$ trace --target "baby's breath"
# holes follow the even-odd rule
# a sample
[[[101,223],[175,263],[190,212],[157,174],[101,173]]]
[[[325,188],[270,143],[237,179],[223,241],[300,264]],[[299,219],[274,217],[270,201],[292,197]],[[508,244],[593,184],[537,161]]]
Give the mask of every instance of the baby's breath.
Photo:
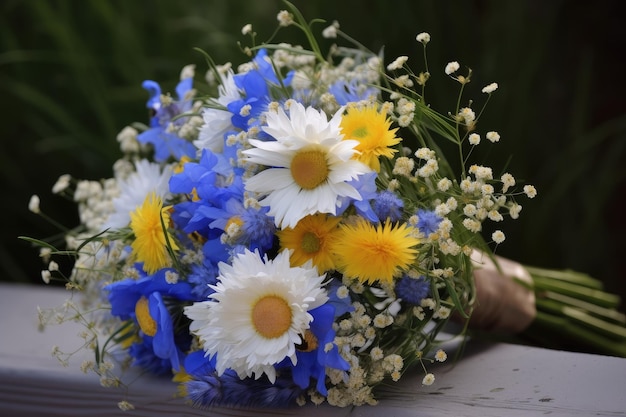
[[[452,61],[448,63],[445,68],[445,73],[448,75],[450,75],[454,73],[460,68],[460,64],[456,61]]]

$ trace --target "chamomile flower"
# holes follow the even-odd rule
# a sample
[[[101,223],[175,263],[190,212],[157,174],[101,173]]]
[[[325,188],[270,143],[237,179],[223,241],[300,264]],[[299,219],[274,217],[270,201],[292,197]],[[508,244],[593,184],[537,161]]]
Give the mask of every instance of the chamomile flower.
[[[163,267],[170,266],[171,260],[168,253],[167,244],[168,240],[172,250],[177,250],[179,249],[172,237],[163,230],[162,222],[167,226],[170,220],[168,208],[163,206],[162,199],[153,192],[146,197],[142,206],[130,213],[131,221],[130,226],[135,236],[135,240],[131,244],[133,257],[138,261],[144,263],[143,269],[150,275]]]
[[[335,269],[335,265],[334,256],[331,250],[337,237],[340,218],[330,216],[323,214],[317,214],[302,218],[294,228],[287,228],[277,232],[280,242],[281,248],[291,250],[291,264],[295,266],[300,266],[310,260],[318,269],[318,271],[325,271]]]
[[[361,196],[352,184],[347,183],[370,171],[367,166],[353,158],[357,152],[358,140],[344,140],[339,127],[342,110],[338,111],[329,122],[325,113],[312,107],[305,108],[301,103],[293,102],[290,106],[289,117],[281,107],[275,112],[267,112],[267,125],[262,129],[276,140],[272,141],[248,140],[254,148],[244,151],[248,161],[268,167],[247,180],[245,186],[247,190],[265,196],[259,201],[262,206],[269,206],[268,215],[273,216],[277,227],[295,227],[298,221],[308,215],[319,213],[336,214],[338,199],[345,196],[361,201]]]
[[[345,276],[355,279],[362,283],[372,283],[378,281],[385,283],[390,283],[414,262],[417,254],[415,247],[420,241],[413,236],[414,229],[405,224],[393,224],[387,220],[384,224],[375,225],[363,219],[359,219],[355,223],[341,226],[341,233],[337,241],[335,248],[338,257],[337,264],[338,268]]]
[[[195,303],[185,308],[185,313],[191,320],[190,331],[199,337],[207,356],[216,357],[216,370],[220,376],[228,369],[234,370],[241,377],[261,376],[264,372],[273,383],[276,378],[275,365],[287,358],[296,365],[296,348],[302,341],[302,336],[309,327],[313,317],[309,312],[325,303],[329,299],[323,286],[324,275],[318,275],[317,270],[309,263],[299,267],[291,267],[288,250],[281,252],[272,260],[246,249],[232,260],[232,264],[220,263],[220,275],[209,300]]]
[[[130,221],[130,213],[143,204],[145,199],[150,193],[154,192],[156,197],[164,199],[169,195],[169,180],[172,174],[172,169],[167,166],[162,169],[160,165],[144,159],[135,163],[136,171],[126,178],[118,181],[118,187],[120,192],[119,196],[113,199],[114,212],[110,214],[105,224],[104,228],[120,228],[127,227]]]
[[[347,112],[343,117],[340,125],[343,133],[347,139],[356,139],[360,144],[355,148],[361,153],[357,155],[357,159],[365,163],[376,172],[380,171],[379,157],[391,158],[398,151],[392,147],[399,143],[401,139],[395,136],[397,129],[390,129],[391,122],[384,112],[379,112],[374,106],[369,106],[365,107],[350,107]]]

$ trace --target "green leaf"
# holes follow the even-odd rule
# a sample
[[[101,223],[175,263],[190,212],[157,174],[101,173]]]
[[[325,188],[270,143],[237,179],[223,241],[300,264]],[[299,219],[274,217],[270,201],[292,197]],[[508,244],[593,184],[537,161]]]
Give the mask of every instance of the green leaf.
[[[18,236],[18,239],[20,239],[31,243],[37,246],[45,247],[50,249],[54,252],[58,252],[58,249],[52,245],[42,240],[37,239],[25,236]]]

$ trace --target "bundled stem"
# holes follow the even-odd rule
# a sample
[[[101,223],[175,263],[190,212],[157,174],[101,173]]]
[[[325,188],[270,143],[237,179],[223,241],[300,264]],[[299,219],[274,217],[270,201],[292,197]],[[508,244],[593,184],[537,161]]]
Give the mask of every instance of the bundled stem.
[[[604,291],[602,282],[586,274],[570,270],[556,270],[531,267],[526,267],[533,279],[536,298],[537,316],[532,325],[522,334],[522,338],[547,347],[576,350],[622,357],[626,357],[626,315],[619,311],[620,297]]]

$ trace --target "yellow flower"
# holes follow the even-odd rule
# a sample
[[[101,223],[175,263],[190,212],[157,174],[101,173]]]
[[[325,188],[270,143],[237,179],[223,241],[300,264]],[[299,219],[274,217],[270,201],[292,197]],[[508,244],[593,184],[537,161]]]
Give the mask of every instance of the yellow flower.
[[[349,108],[347,112],[343,117],[340,126],[345,139],[357,140],[359,144],[355,149],[361,153],[355,158],[364,163],[377,172],[380,172],[380,166],[379,157],[383,156],[391,159],[397,150],[392,147],[399,143],[401,139],[395,136],[397,129],[390,129],[391,122],[384,113],[378,111],[374,106],[360,107],[353,106]]]
[[[161,216],[164,224],[168,225],[170,220],[169,211],[169,207],[163,207],[162,199],[153,192],[145,198],[142,206],[130,213],[131,221],[130,226],[135,235],[135,239],[131,245],[134,258],[138,261],[144,263],[143,270],[149,274],[154,274],[157,270],[171,265],[171,260],[169,257],[166,244],[166,236],[162,227]],[[173,250],[178,250],[177,246],[170,234],[168,233],[167,237]]]
[[[293,250],[290,259],[291,266],[301,266],[309,260],[311,260],[320,273],[328,270],[335,269],[335,263],[334,256],[331,250],[339,230],[337,226],[340,222],[340,218],[329,216],[324,214],[308,215],[300,220],[294,228],[287,228],[277,232],[280,242],[281,249]]]
[[[385,283],[391,283],[394,277],[400,275],[401,271],[406,270],[416,259],[417,251],[414,247],[420,242],[413,234],[413,229],[405,224],[392,225],[388,219],[384,224],[373,225],[365,219],[359,219],[354,224],[340,225],[341,231],[334,248],[337,257],[337,269],[345,275],[358,280],[362,283],[366,282],[371,283],[378,281]]]

